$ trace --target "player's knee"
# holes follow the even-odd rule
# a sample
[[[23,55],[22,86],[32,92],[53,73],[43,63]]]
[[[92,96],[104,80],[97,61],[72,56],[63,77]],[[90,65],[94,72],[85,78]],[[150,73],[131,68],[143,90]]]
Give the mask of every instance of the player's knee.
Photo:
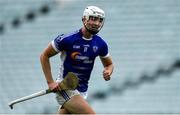
[[[83,107],[78,109],[79,112],[77,113],[82,114],[96,114],[94,110],[89,106],[85,106]]]
[[[89,110],[91,111],[88,111],[85,113],[82,114],[96,114],[94,110]]]
[[[65,109],[59,109],[58,112],[58,114],[70,114],[69,111],[68,111]]]

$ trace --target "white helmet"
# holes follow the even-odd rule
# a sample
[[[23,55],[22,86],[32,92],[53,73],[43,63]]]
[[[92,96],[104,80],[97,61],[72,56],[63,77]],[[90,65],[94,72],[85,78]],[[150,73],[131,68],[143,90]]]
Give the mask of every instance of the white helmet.
[[[93,31],[86,27],[86,24],[85,26],[88,31],[93,34],[94,34],[98,33],[101,29],[104,23],[105,17],[105,12],[101,9],[99,7],[93,6],[90,6],[86,7],[83,13],[83,18],[86,18],[88,21],[90,16],[97,17],[101,19],[102,19],[102,25],[97,31]]]
[[[105,14],[103,10],[95,6],[90,6],[86,7],[83,13],[83,17],[86,17],[86,19],[89,19],[89,16],[99,17],[100,18],[105,19]]]

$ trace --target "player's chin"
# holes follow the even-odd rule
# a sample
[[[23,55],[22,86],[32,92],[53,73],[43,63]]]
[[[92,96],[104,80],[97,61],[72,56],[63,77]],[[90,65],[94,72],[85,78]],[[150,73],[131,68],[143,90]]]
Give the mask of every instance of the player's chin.
[[[100,30],[94,28],[90,30],[94,32],[94,33],[98,33],[99,31]]]
[[[110,79],[106,79],[106,81],[110,81]]]
[[[105,81],[109,81],[110,79],[110,77],[104,77]]]

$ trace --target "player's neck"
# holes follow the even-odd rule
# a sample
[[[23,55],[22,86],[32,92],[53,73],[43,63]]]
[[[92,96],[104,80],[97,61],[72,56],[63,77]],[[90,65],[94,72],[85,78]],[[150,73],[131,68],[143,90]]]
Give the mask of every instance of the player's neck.
[[[81,30],[84,38],[89,39],[91,39],[93,35],[88,32],[85,28],[81,28],[83,29]]]

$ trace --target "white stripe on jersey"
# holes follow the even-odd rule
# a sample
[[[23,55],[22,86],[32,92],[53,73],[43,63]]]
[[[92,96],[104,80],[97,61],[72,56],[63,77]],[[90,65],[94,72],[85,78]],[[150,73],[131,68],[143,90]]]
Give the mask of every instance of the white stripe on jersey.
[[[110,56],[109,52],[108,54],[104,56],[100,56],[100,58],[106,58]]]
[[[54,41],[54,39],[51,43],[52,46],[56,52],[60,52],[56,47]]]

